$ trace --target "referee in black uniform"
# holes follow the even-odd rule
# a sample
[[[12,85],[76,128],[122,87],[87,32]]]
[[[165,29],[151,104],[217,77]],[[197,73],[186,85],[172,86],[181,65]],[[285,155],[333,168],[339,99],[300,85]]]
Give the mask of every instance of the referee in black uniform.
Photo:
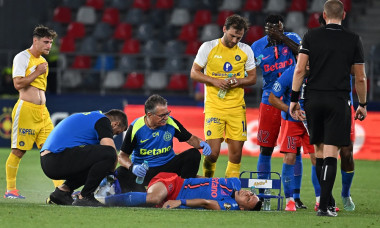
[[[293,79],[291,102],[289,110],[293,118],[301,120],[305,118],[298,104],[300,89],[306,70],[306,66],[309,60],[310,72],[305,90],[305,109],[310,136],[310,143],[315,145],[316,151],[316,157],[324,159],[320,177],[321,195],[318,216],[336,216],[335,205],[331,205],[330,198],[336,175],[338,151],[341,146],[346,146],[350,144],[351,113],[350,108],[350,73],[352,68],[355,79],[355,86],[359,101],[359,105],[355,115],[355,119],[364,120],[367,114],[366,107],[366,96],[367,90],[362,43],[358,35],[347,30],[341,26],[341,22],[345,17],[344,7],[340,0],[328,0],[324,6],[323,18],[327,21],[325,26],[311,30],[304,35]]]

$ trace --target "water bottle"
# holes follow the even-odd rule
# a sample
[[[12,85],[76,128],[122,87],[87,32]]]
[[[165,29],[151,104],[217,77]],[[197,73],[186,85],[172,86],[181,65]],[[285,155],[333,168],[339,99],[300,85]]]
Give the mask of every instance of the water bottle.
[[[136,179],[136,183],[138,184],[142,184],[144,180],[145,176],[143,177],[137,177]],[[146,169],[145,170],[149,171],[148,170],[149,168],[148,161],[144,160],[143,164],[142,162],[142,167]]]
[[[264,211],[269,211],[271,210],[270,199],[271,198],[264,198],[263,207],[262,206],[263,210]],[[265,189],[264,194],[265,195],[271,195],[271,190],[269,189]]]
[[[217,96],[222,99],[224,99],[225,96],[227,92],[227,90],[221,89],[219,89]],[[229,72],[228,77],[227,79],[224,80],[227,80],[232,77],[233,74],[231,73],[230,74]]]

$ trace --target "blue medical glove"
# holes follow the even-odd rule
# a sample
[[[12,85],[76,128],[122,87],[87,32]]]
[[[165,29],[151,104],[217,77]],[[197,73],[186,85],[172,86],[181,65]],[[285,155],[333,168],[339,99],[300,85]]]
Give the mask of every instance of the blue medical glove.
[[[147,170],[141,165],[134,164],[132,168],[132,173],[137,176],[140,177],[145,177]]]
[[[201,141],[200,144],[201,148],[203,148],[203,155],[207,156],[211,154],[211,149],[208,143],[204,141]]]

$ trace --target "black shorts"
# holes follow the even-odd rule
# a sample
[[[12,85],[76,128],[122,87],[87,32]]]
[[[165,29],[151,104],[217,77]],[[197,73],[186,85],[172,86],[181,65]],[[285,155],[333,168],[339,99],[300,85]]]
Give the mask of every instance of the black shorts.
[[[310,136],[310,144],[316,144],[323,143],[327,145],[346,146],[350,144],[351,114],[350,97],[348,92],[311,91],[307,91],[305,95],[305,102],[304,104]]]

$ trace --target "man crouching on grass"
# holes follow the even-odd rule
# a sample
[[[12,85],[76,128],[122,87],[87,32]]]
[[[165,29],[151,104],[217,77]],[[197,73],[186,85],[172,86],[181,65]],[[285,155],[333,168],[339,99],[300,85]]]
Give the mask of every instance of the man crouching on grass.
[[[257,196],[248,190],[241,190],[241,184],[239,178],[194,178],[184,179],[173,173],[161,172],[152,179],[149,184],[146,192],[131,192],[108,196],[102,199],[98,198],[99,201],[103,201],[108,206],[141,206],[148,205],[170,209],[173,208],[185,208],[219,210],[249,210],[260,211],[262,203]]]

